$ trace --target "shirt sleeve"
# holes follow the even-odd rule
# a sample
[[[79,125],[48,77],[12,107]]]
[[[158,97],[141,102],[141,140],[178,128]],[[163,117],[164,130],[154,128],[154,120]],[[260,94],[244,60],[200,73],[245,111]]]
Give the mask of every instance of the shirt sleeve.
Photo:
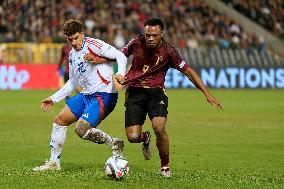
[[[136,38],[134,38],[130,41],[129,41],[127,45],[123,48],[122,49],[121,51],[125,54],[126,57],[128,57],[132,55],[133,53],[133,47],[136,40]]]
[[[88,45],[88,49],[90,52],[91,53],[96,55],[99,57],[101,57],[111,59],[115,59],[117,63],[118,67],[118,72],[115,74],[120,74],[123,76],[124,76],[126,72],[127,58],[123,53],[114,47],[108,44],[103,41],[96,39],[96,43],[89,43]]]
[[[71,94],[71,92],[75,89],[76,85],[73,81],[72,83],[72,80],[69,79],[65,85],[58,91],[52,95],[51,96],[52,101],[54,102],[58,102],[63,99],[70,94]]]
[[[175,48],[172,52],[171,50],[170,56],[172,60],[172,66],[170,66],[178,70],[183,73],[184,73],[189,66],[190,65],[186,63],[179,54]]]
[[[69,65],[69,78],[70,78],[62,88],[52,95],[51,96],[52,101],[54,102],[58,102],[63,99],[70,94],[71,94],[71,93],[75,88],[78,84],[77,80],[74,79],[74,74],[72,69],[72,65]],[[69,55],[69,62],[73,59],[70,59],[71,55],[71,52]]]

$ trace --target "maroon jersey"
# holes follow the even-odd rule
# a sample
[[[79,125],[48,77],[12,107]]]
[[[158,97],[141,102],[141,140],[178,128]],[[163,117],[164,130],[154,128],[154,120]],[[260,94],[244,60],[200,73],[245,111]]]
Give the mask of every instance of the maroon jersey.
[[[140,35],[129,42],[127,46],[122,49],[123,53],[128,57],[131,55],[133,55],[132,65],[125,77],[126,79],[126,85],[135,87],[164,88],[164,83],[167,70],[171,67],[176,69],[183,73],[189,66],[181,57],[175,48],[171,46],[166,42],[163,39],[160,47],[154,50],[150,49],[146,46],[146,40],[144,35]]]
[[[62,48],[61,53],[61,57],[59,63],[61,67],[62,64],[64,60],[64,73],[69,73],[69,54],[72,48],[71,47],[69,44],[65,44]]]

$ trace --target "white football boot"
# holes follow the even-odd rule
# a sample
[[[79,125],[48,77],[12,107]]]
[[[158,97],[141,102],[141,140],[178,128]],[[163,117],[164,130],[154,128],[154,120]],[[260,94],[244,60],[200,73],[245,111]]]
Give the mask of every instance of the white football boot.
[[[161,169],[161,175],[164,177],[171,177],[172,176],[171,173],[170,168],[165,166],[164,165]]]
[[[61,170],[60,163],[59,161],[55,161],[49,160],[51,161],[46,161],[45,164],[42,165],[37,167],[33,168],[34,171],[40,171],[55,170]]]

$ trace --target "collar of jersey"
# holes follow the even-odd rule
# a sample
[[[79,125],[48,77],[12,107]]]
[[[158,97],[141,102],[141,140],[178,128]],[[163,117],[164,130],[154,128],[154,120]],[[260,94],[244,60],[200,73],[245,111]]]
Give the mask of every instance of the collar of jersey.
[[[82,50],[84,47],[86,39],[86,37],[84,37],[84,41],[80,50]]]

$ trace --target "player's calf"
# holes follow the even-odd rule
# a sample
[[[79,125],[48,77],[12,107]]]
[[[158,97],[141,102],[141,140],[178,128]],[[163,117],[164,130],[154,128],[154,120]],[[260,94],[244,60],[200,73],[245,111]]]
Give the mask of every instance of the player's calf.
[[[89,140],[95,143],[101,144],[106,143],[108,143],[107,144],[112,142],[112,138],[110,136],[99,129],[95,128],[92,128],[91,124],[85,121],[86,120],[79,119],[79,120],[76,125],[75,130],[75,131],[79,137],[85,140]]]
[[[75,130],[79,137],[85,140],[87,140],[91,141],[95,143],[102,144],[106,144],[111,148],[113,155],[118,155],[123,156],[123,151],[124,143],[122,139],[114,138],[111,137],[111,136],[97,128],[92,128],[90,123],[89,123],[84,120],[80,119],[77,124],[75,128]]]

